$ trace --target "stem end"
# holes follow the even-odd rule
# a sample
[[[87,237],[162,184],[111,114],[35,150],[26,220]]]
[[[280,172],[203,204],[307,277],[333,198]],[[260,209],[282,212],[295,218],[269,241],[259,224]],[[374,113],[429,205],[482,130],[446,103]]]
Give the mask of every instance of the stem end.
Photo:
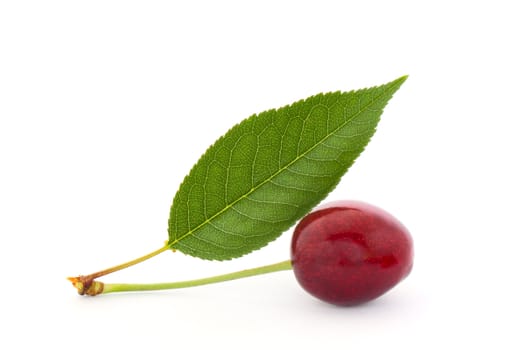
[[[95,296],[104,292],[104,283],[94,280],[88,276],[79,276],[77,277],[69,277],[67,278],[77,290],[79,295],[84,295]]]

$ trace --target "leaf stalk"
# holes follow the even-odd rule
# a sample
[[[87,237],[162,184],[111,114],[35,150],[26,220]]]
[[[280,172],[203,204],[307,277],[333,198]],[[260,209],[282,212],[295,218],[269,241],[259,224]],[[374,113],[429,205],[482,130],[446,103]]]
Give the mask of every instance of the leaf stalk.
[[[96,295],[102,293],[103,285],[101,282],[95,281],[95,279],[109,274],[114,272],[119,271],[142,262],[151,258],[167,250],[171,249],[167,244],[161,248],[154,251],[143,256],[119,265],[106,269],[87,275],[80,275],[76,277],[68,277],[68,279],[73,285],[77,290],[80,295]]]

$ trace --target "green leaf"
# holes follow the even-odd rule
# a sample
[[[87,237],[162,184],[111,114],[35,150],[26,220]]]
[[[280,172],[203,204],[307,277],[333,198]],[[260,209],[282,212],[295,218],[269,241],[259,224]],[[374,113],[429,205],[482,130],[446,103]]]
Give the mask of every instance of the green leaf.
[[[212,145],[194,166],[179,188],[171,207],[168,230],[170,247],[187,254],[205,259],[222,260],[239,257],[266,245],[290,227],[328,195],[365,147],[373,134],[383,109],[393,94],[406,80],[406,76],[381,86],[355,91],[320,94],[276,110],[271,110],[249,117],[234,127]]]

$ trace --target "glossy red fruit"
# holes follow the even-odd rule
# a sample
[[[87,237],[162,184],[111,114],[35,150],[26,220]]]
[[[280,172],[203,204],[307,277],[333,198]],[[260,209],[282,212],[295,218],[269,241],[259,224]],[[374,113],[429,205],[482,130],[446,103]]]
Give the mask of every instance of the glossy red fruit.
[[[292,239],[291,254],[293,270],[297,280],[307,292],[324,301],[338,305],[355,305],[375,299],[392,288],[410,273],[413,263],[413,241],[407,229],[394,217],[380,208],[362,202],[352,201],[340,201],[319,207],[300,221],[296,228]]]

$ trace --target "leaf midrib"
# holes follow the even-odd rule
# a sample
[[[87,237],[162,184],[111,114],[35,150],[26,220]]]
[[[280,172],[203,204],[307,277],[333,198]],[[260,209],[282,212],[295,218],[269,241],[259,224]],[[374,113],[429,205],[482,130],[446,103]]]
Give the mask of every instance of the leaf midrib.
[[[384,95],[394,87],[390,86],[381,94],[371,99],[371,102],[364,107],[360,108],[355,114],[349,117],[347,121],[342,124],[332,132],[328,134],[318,142],[301,154],[287,164],[265,180],[248,191],[230,204],[229,204],[212,216],[204,221],[196,227],[189,231],[179,238],[178,238],[168,245],[170,248],[177,243],[196,232],[209,223],[213,221],[231,208],[236,204],[272,180],[294,164],[321,144],[327,139],[339,131],[370,106],[375,103],[378,99]],[[353,92],[357,93],[358,91]]]

